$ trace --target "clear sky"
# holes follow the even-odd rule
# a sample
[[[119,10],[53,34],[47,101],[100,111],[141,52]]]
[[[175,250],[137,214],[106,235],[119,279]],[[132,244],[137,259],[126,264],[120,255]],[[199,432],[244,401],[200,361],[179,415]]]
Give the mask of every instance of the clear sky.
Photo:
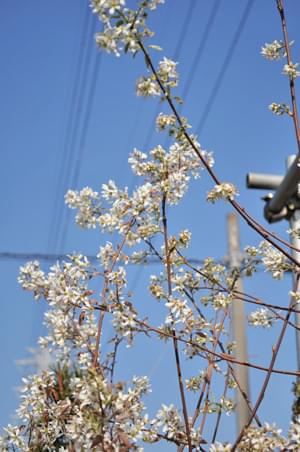
[[[154,119],[159,110],[156,99],[143,100],[135,97],[135,80],[146,71],[143,58],[117,58],[98,52],[92,36],[100,26],[92,15],[87,2],[82,0],[20,1],[3,0],[1,5],[0,28],[0,54],[1,58],[0,85],[0,138],[1,160],[0,175],[2,216],[1,221],[0,252],[29,253],[67,253],[78,251],[88,254],[96,254],[105,237],[97,231],[80,231],[74,224],[73,211],[70,215],[64,205],[63,196],[67,189],[90,186],[96,190],[109,179],[132,188],[136,183],[127,164],[128,153],[135,147],[145,151],[166,139],[155,132]],[[245,173],[252,171],[282,174],[285,170],[285,157],[297,151],[291,120],[286,117],[278,118],[267,110],[271,102],[290,102],[287,78],[281,74],[283,62],[268,62],[260,56],[261,46],[282,36],[275,0],[167,0],[151,17],[151,26],[157,33],[153,42],[163,47],[163,55],[179,61],[180,83],[177,94],[185,94],[182,112],[198,134],[203,148],[214,151],[217,172],[222,180],[232,182],[238,186],[240,194],[239,200],[264,226],[262,192],[246,190]],[[17,404],[16,389],[25,370],[17,367],[15,361],[28,355],[27,348],[35,345],[37,337],[42,334],[42,317],[43,307],[20,289],[17,283],[18,268],[23,261],[0,258],[1,285],[0,324],[0,427],[13,421],[12,416]],[[208,205],[204,199],[212,184],[205,174],[202,179],[193,184],[181,207],[170,212],[173,230],[188,227],[193,233],[192,257],[201,259],[210,255],[220,259],[226,254],[226,214],[231,210],[227,204]],[[160,349],[145,354],[142,346],[137,346],[139,368],[135,370],[136,358],[130,350],[124,364],[125,375],[151,373],[154,386],[158,388],[152,407],[157,407],[159,401],[169,403],[176,386],[172,357],[167,348],[162,356]],[[273,377],[268,396],[261,409],[262,418],[286,428],[290,418],[291,380],[286,377]],[[286,305],[291,282],[289,276],[281,283],[273,282],[269,276],[259,274],[254,281],[246,281],[247,290],[273,303]],[[249,330],[249,358],[262,364],[268,363],[277,332]],[[293,0],[285,0],[290,40],[295,40],[292,50],[294,62],[300,61],[300,2]],[[288,334],[277,367],[296,369],[294,334]],[[131,282],[141,300],[147,275],[156,269],[132,270]],[[257,244],[260,240],[241,222],[241,246]],[[262,376],[251,373],[252,393],[257,393]],[[284,234],[289,225],[284,222],[270,226],[272,230]],[[167,376],[167,386],[158,387],[161,375]],[[223,438],[230,439],[231,431],[222,431]],[[47,270],[49,263],[43,262],[43,268]]]

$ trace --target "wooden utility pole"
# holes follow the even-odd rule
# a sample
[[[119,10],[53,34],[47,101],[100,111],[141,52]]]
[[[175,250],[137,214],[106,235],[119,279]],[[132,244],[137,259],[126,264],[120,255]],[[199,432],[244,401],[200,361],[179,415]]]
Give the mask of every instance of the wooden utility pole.
[[[240,361],[245,362],[248,360],[247,355],[246,326],[244,310],[244,302],[241,300],[233,300],[231,313],[232,317],[233,338],[236,343],[235,354],[235,358]],[[241,262],[241,256],[238,219],[236,213],[230,213],[227,217],[228,243],[228,255],[230,268],[240,268]],[[247,422],[250,414],[249,408],[239,388],[236,388],[236,419],[237,433],[239,434]],[[249,400],[249,393],[248,367],[236,364],[235,369],[235,374],[241,388],[246,395]],[[236,291],[243,292],[243,287],[241,277],[236,282],[235,287]]]

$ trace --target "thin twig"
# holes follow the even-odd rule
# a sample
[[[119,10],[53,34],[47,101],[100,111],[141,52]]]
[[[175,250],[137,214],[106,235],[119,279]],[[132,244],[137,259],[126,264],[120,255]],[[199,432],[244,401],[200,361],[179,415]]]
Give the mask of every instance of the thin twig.
[[[281,330],[280,334],[276,343],[272,350],[272,355],[269,367],[264,381],[260,392],[255,405],[249,417],[249,419],[240,433],[233,446],[232,447],[231,452],[234,452],[244,435],[247,429],[250,425],[260,406],[264,398],[267,387],[274,369],[275,362],[283,340],[288,324],[288,320],[292,313],[288,312],[285,318],[285,320]],[[299,284],[299,275],[298,275],[294,284],[294,289],[296,292]],[[292,299],[289,305],[292,305],[293,301]]]
[[[228,308],[226,308],[223,313],[223,317],[217,332],[217,334],[214,339],[213,347],[213,351],[216,351],[217,346],[220,340],[220,336],[223,329],[223,326],[226,318],[229,312]],[[214,365],[214,360],[210,359],[210,363],[207,374],[207,395],[205,404],[206,403],[207,403],[209,399],[209,394],[212,380]],[[200,427],[200,434],[202,435],[205,424],[207,417],[207,411],[204,411]],[[195,424],[197,417],[196,411],[192,421],[192,426]],[[215,323],[216,324],[217,322],[217,318]],[[215,334],[215,329],[214,332]]]
[[[296,138],[298,147],[298,151],[300,154],[300,132],[298,112],[297,106],[296,95],[295,84],[294,79],[290,77],[290,90],[293,112],[292,110],[292,115],[295,131]],[[287,28],[284,9],[282,0],[277,0],[277,7],[280,15],[283,34],[286,52],[286,56],[288,65],[292,64],[291,52],[290,47],[288,36]]]
[[[249,411],[254,410],[249,400],[247,395],[240,385],[235,373],[234,369],[229,362],[227,364],[231,373],[232,377],[234,380],[240,392],[248,407]],[[206,318],[197,305],[192,295],[185,289],[184,290],[185,294],[191,302],[200,317],[206,321]],[[145,241],[155,255],[157,256],[160,261],[164,261],[162,257],[150,240],[145,239]],[[219,339],[218,344],[223,354],[225,353],[225,349],[221,341]],[[263,425],[256,414],[255,419],[259,427]],[[178,254],[183,258],[180,252],[177,250]],[[242,294],[241,292],[233,292],[236,293]],[[201,405],[201,400],[200,403]]]
[[[104,317],[106,312],[103,308],[100,313],[98,323],[96,340],[94,357],[93,362],[93,366],[96,368],[99,360],[99,367],[100,365],[100,350],[99,350],[101,334],[103,325]],[[112,272],[122,250],[125,245],[128,233],[135,222],[135,218],[132,218],[128,223],[127,231],[126,229],[123,239],[116,252],[113,257],[110,269],[109,268],[108,273]],[[102,306],[106,306],[106,294],[109,282],[107,277],[105,275],[105,279],[101,294]]]
[[[226,353],[221,353],[215,352],[201,345],[190,340],[187,340],[180,337],[176,336],[176,340],[199,349],[200,350],[207,353],[212,355],[220,359],[231,363],[245,366],[266,372],[269,372],[269,367],[262,366],[246,361],[241,361],[236,359],[232,356]],[[135,319],[134,321],[138,324],[144,327],[149,331],[157,333],[158,335],[173,338],[172,334],[158,328],[149,325],[147,322]],[[277,369],[272,369],[271,373],[285,375],[300,376],[300,371],[292,371]]]
[[[212,437],[211,444],[213,444],[215,442],[221,419],[222,413],[222,409],[220,406],[220,409],[218,413],[215,428]],[[229,373],[227,373],[222,397],[225,399],[227,394],[229,379]]]
[[[166,100],[175,116],[180,128],[181,128],[186,139],[196,154],[216,185],[221,185],[222,183],[219,178],[202,155],[191,137],[186,131],[185,127],[171,97],[161,81],[149,55],[141,40],[137,36],[137,41],[145,57],[148,66],[151,70]],[[234,199],[229,197],[228,200],[233,207],[253,230],[254,230],[268,242],[272,245],[292,262],[300,268],[300,263],[283,248],[275,242],[278,237],[274,237],[274,233],[267,231],[262,225],[252,218],[248,212]],[[290,243],[286,245],[290,248]]]
[[[179,351],[175,328],[173,328],[172,333],[172,338],[175,355],[177,374],[178,381],[183,412],[189,452],[192,452],[192,446],[190,430],[188,415],[185,396],[184,391],[180,361]],[[168,229],[166,213],[166,197],[164,194],[162,201],[162,219],[164,234],[164,242],[165,250],[166,264],[168,287],[168,294],[170,298],[172,294],[171,266],[169,249],[168,240]]]

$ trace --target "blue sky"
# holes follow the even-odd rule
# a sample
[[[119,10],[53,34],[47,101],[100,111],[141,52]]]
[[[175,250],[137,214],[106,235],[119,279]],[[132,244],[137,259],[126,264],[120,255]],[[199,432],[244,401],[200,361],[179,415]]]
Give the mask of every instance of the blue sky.
[[[81,231],[74,224],[74,217],[64,205],[63,196],[67,189],[90,186],[96,190],[109,179],[130,187],[138,183],[127,164],[128,153],[135,147],[147,152],[154,144],[165,143],[165,136],[155,133],[154,118],[158,111],[156,99],[143,100],[135,97],[135,80],[146,72],[143,59],[139,56],[133,60],[129,57],[114,58],[97,50],[93,40],[93,32],[101,27],[90,13],[87,2],[76,0],[54,0],[46,3],[35,0],[11,2],[4,0],[1,5],[0,50],[2,65],[0,73],[0,141],[2,160],[0,175],[2,215],[0,241],[0,252],[45,253],[69,253],[75,251],[96,254],[105,237],[97,231]],[[282,37],[275,1],[243,0],[169,0],[151,16],[150,23],[157,36],[152,41],[164,48],[163,55],[177,60],[180,74],[179,96],[190,81],[182,111],[196,132],[201,123],[199,140],[203,148],[214,151],[217,172],[222,180],[232,182],[238,186],[240,194],[239,200],[264,226],[262,192],[246,190],[245,173],[252,171],[281,174],[285,171],[285,159],[288,154],[297,152],[291,119],[272,115],[267,108],[271,102],[289,102],[288,79],[281,74],[283,62],[267,62],[260,55],[261,45]],[[16,388],[24,371],[16,366],[15,361],[28,355],[27,347],[35,345],[36,339],[42,332],[42,306],[21,290],[16,281],[21,260],[1,259],[0,357],[2,365],[0,377],[0,427],[11,421],[17,402]],[[211,255],[221,260],[226,253],[226,214],[231,210],[227,204],[208,205],[204,197],[213,184],[204,173],[202,179],[193,184],[182,205],[169,213],[173,229],[190,228],[193,233],[192,257],[203,258]],[[153,383],[158,390],[154,403],[171,401],[176,385],[171,353],[151,350],[146,358],[142,344],[136,348],[141,373],[152,373]],[[261,409],[262,418],[286,428],[290,417],[291,380],[286,377],[274,377],[271,382],[269,394]],[[289,277],[277,284],[266,275],[259,274],[254,281],[245,281],[247,290],[275,304],[286,305],[291,282]],[[267,364],[277,332],[249,330],[250,360]],[[296,41],[292,49],[294,63],[300,60],[299,2],[286,0],[285,4],[290,38]],[[288,333],[277,366],[296,369],[294,334]],[[154,270],[133,270],[131,278],[136,289],[137,299],[141,298],[147,275]],[[241,222],[241,246],[258,243],[259,239]],[[130,349],[124,362],[125,374],[135,374],[136,357]],[[263,375],[251,374],[252,393],[256,394]],[[234,45],[233,40],[247,7],[249,14]],[[272,230],[284,234],[288,226],[284,222],[270,226]],[[158,386],[162,375],[169,376],[168,388]],[[231,433],[223,428],[222,436],[227,439]],[[235,50],[228,58],[229,48]]]

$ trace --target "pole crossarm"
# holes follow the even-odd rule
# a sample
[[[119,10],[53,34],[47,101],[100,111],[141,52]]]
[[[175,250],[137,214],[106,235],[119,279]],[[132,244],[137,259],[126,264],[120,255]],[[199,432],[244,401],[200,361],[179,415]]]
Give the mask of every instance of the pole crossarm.
[[[266,202],[264,213],[266,219],[270,224],[285,218],[289,219],[296,209],[299,209],[298,188],[300,181],[300,159],[294,155],[288,157],[288,169],[285,176],[274,175],[255,173],[248,173],[246,180],[247,187],[261,189],[276,190],[274,194],[270,194],[263,198]]]
[[[284,177],[280,175],[273,175],[262,173],[248,173],[246,177],[246,184],[247,188],[267,189],[268,190],[276,190],[279,186],[283,180]]]
[[[300,230],[300,156],[290,155],[287,159],[287,171],[285,176],[280,176],[264,174],[248,173],[246,181],[248,188],[258,188],[263,189],[276,190],[274,194],[271,193],[263,198],[266,202],[264,210],[264,215],[266,219],[270,223],[284,219],[288,219],[291,230]],[[298,369],[300,369],[300,314],[295,311],[295,323],[298,328],[296,332],[296,344]],[[291,235],[290,239],[292,246],[292,255],[299,263],[300,255],[300,238],[295,235]],[[300,294],[299,279],[294,272],[294,286],[297,288],[293,290]]]

